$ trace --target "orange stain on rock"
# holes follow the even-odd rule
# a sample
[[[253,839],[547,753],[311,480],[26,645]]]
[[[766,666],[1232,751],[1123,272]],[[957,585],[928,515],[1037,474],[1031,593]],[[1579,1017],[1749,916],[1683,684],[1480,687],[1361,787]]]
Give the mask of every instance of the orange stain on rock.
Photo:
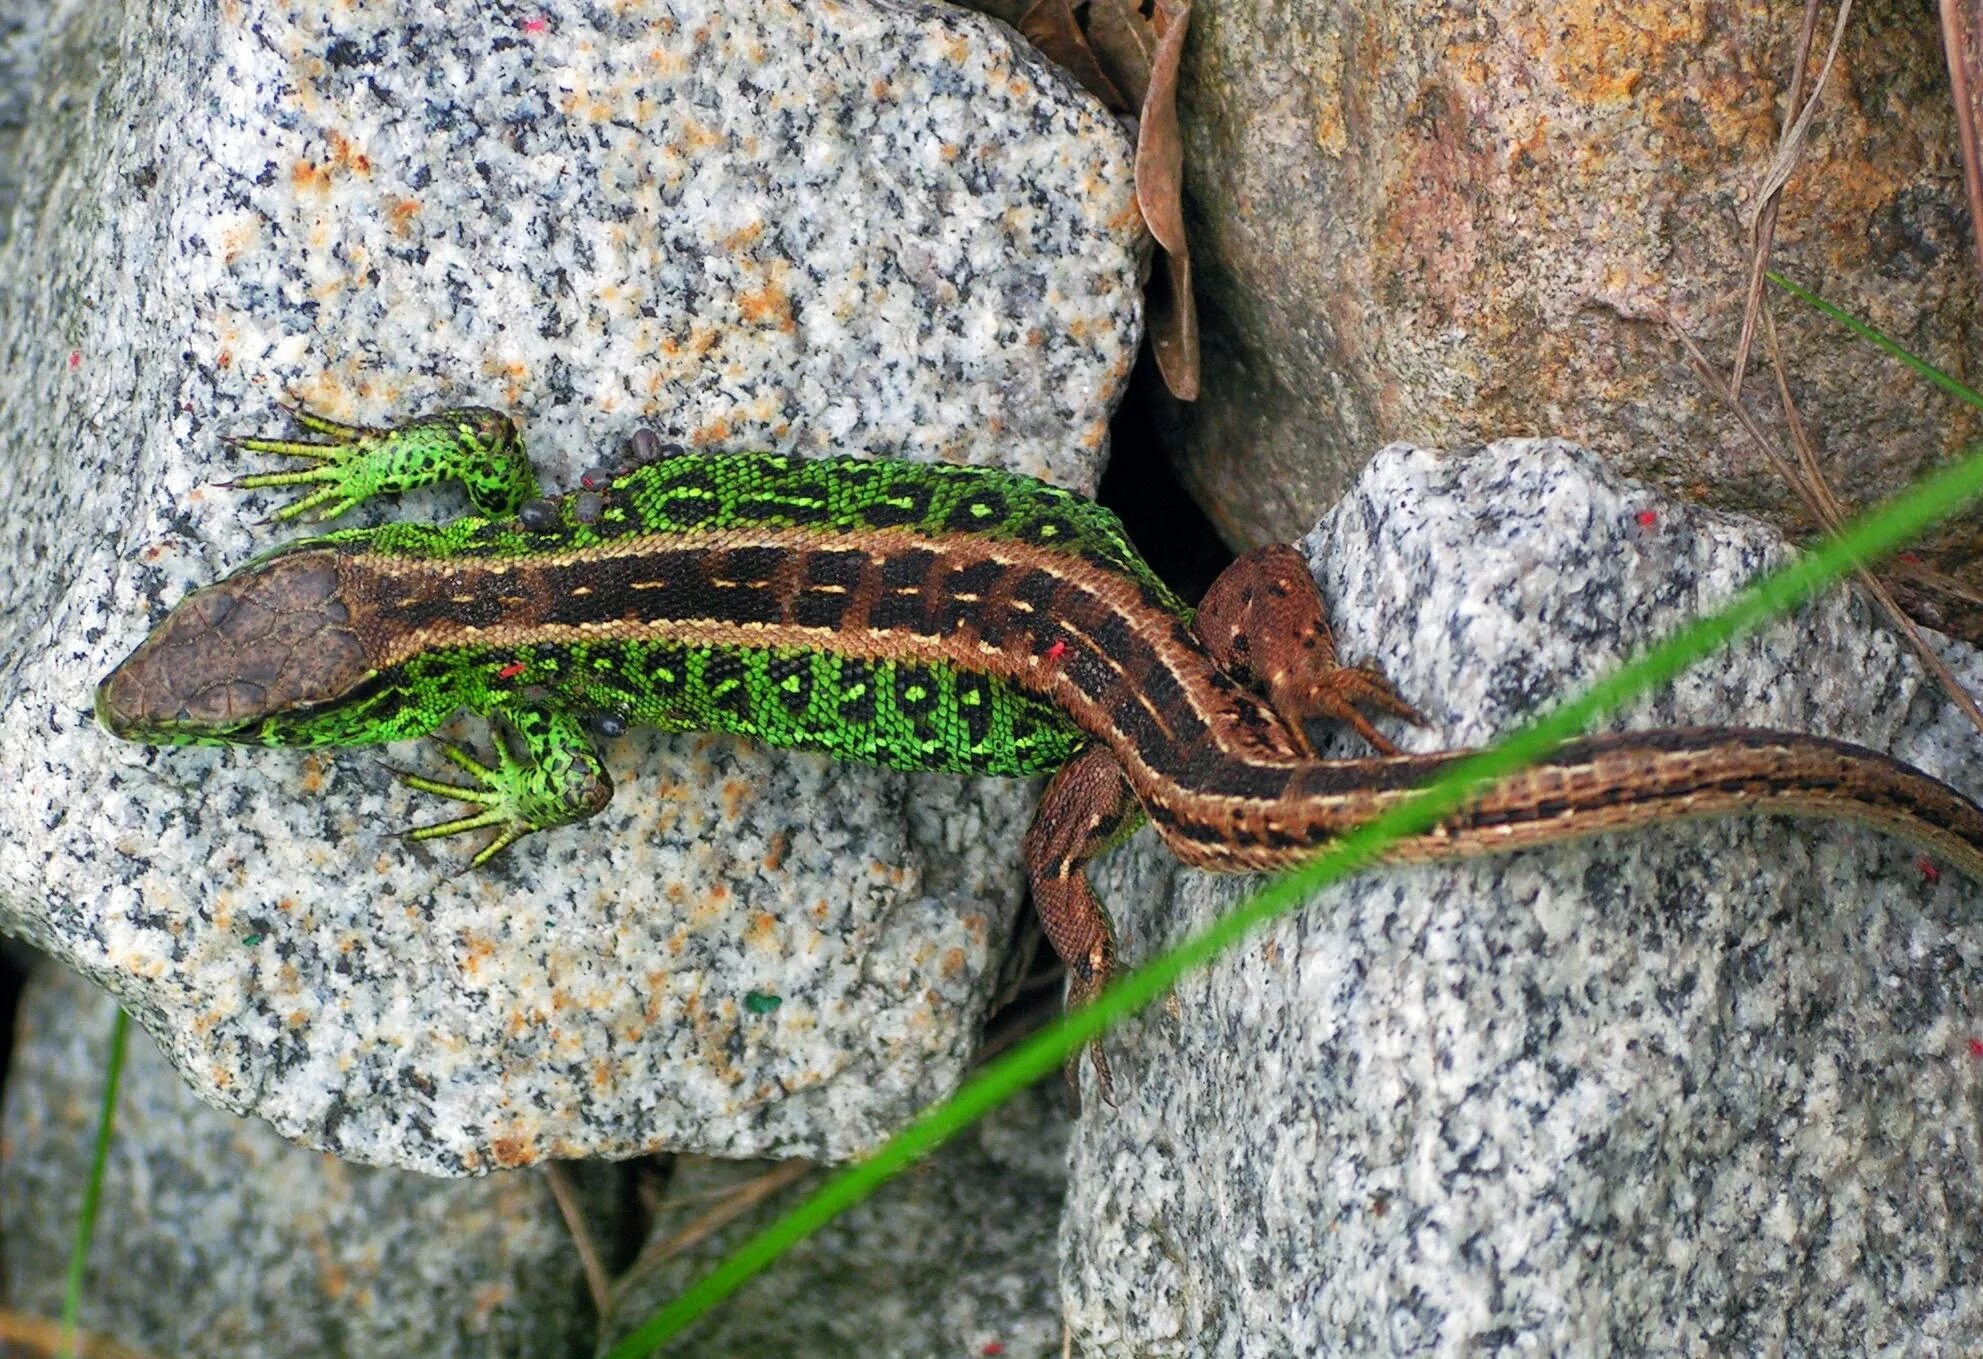
[[[307,160],[297,162],[290,174],[292,188],[299,193],[313,192],[322,193],[329,191],[330,177],[325,168]]]
[[[684,124],[680,140],[675,149],[686,157],[693,158],[696,153],[719,147],[723,141],[722,133],[689,119]]]
[[[513,1290],[505,1283],[486,1283],[476,1290],[472,1297],[471,1311],[477,1333],[486,1334],[491,1330],[498,1311],[514,1302]]]
[[[330,168],[341,173],[361,177],[368,177],[372,168],[369,157],[359,151],[351,141],[336,131],[330,131],[326,136],[330,151]]]
[[[400,198],[387,201],[386,218],[390,230],[397,236],[403,239],[408,238],[412,235],[414,221],[420,211],[418,201],[405,198]]]
[[[535,1163],[537,1157],[532,1139],[519,1135],[507,1135],[496,1139],[491,1143],[490,1152],[495,1164],[503,1168],[517,1168]]]
[[[768,280],[761,288],[740,295],[738,301],[739,309],[745,320],[754,325],[772,327],[784,333],[793,333],[796,328],[789,295],[775,280]]]
[[[471,936],[465,943],[464,954],[458,965],[462,973],[467,976],[472,976],[478,972],[483,963],[495,955],[495,947],[491,942],[481,937]]]

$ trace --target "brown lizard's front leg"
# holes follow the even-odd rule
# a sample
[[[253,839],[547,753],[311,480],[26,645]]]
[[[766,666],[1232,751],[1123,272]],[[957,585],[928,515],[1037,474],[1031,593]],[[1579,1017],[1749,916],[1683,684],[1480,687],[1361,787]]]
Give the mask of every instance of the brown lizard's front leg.
[[[1035,907],[1051,944],[1068,969],[1067,1003],[1070,1009],[1089,1004],[1105,987],[1114,969],[1114,927],[1086,876],[1086,862],[1129,835],[1143,819],[1142,808],[1132,794],[1114,755],[1103,746],[1087,747],[1051,778],[1023,843],[1023,857],[1029,873]],[[1097,1041],[1089,1048],[1103,1100],[1112,1102],[1109,1072]],[[1069,1059],[1069,1079],[1073,1085],[1075,1059]]]
[[[1390,683],[1372,666],[1341,666],[1316,585],[1300,552],[1288,544],[1270,544],[1241,555],[1213,582],[1199,608],[1193,627],[1220,669],[1264,698],[1293,732],[1304,754],[1314,755],[1305,724],[1311,720],[1343,720],[1381,754],[1397,754],[1399,749],[1372,726],[1363,710],[1372,708],[1421,726],[1423,718],[1397,695]]]

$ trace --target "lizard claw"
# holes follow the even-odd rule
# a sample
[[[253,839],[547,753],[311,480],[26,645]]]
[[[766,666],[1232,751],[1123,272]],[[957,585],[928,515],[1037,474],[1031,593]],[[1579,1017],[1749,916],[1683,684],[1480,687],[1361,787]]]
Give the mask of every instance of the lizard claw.
[[[1396,744],[1377,730],[1368,718],[1371,712],[1392,716],[1418,727],[1428,725],[1424,716],[1400,697],[1390,682],[1372,665],[1331,667],[1306,683],[1302,694],[1287,696],[1288,706],[1300,713],[1304,723],[1311,720],[1334,720],[1346,724],[1379,753],[1388,756],[1401,753]]]
[[[1089,1040],[1084,1047],[1095,1075],[1095,1088],[1103,1104],[1112,1111],[1117,1108],[1111,1073],[1099,1037]],[[1073,1110],[1078,1116],[1084,1103],[1079,1076],[1083,1049],[1078,1049],[1069,1055],[1063,1067],[1063,1073]]]

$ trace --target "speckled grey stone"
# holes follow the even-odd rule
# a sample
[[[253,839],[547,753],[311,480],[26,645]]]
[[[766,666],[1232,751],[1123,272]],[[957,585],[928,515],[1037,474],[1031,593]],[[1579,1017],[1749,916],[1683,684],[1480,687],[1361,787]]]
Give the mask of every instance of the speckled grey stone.
[[[1021,1095],[801,1243],[664,1352],[670,1355],[778,1359],[929,1359],[936,1356],[1060,1359],[1062,1328],[1055,1279],[1055,1237],[1066,1180],[1067,1113],[1060,1088],[1043,1085]],[[658,1249],[721,1202],[724,1193],[765,1172],[766,1165],[701,1162],[686,1164],[677,1173],[648,1240],[654,1263],[636,1264],[616,1290],[610,1336],[623,1335],[714,1267],[733,1248],[817,1185],[818,1177],[803,1181],[680,1254],[662,1259]]]
[[[1091,1356],[1976,1353],[1983,1349],[1983,891],[1904,842],[1831,822],[1725,818],[1463,864],[1375,870],[1335,889],[1196,976],[1112,1041],[1119,1108],[1079,1125],[1073,1158],[1061,1277],[1079,1352]],[[1460,456],[1389,447],[1308,541],[1346,656],[1378,661],[1434,725],[1401,737],[1414,748],[1481,741],[1596,677],[1785,557],[1773,534],[1615,481],[1585,452],[1557,442],[1508,441]],[[1983,790],[1983,744],[1857,599],[1838,592],[1697,667],[1616,725],[1737,722],[1813,731],[1886,749],[1973,792]],[[1145,957],[1225,912],[1251,883],[1179,871],[1168,895],[1118,885],[1149,866],[1139,845],[1102,873],[1130,956]],[[1983,680],[1976,653],[1952,644],[1948,659],[1974,690]]]
[[[55,0],[0,0],[0,243],[10,234],[12,209],[20,193],[19,168],[21,138],[28,123],[34,81],[48,29],[66,5]]]
[[[81,1312],[84,1327],[156,1355],[286,1359],[306,1355],[555,1355],[582,1353],[595,1325],[570,1235],[540,1173],[497,1174],[471,1183],[436,1181],[407,1172],[358,1167],[290,1145],[261,1123],[222,1114],[197,1100],[145,1034],[133,1029]],[[106,995],[66,969],[45,964],[26,988],[0,1130],[0,1305],[43,1318],[59,1316],[71,1237],[89,1167],[114,1005]],[[619,1167],[570,1167],[573,1185],[596,1237],[610,1243],[625,1226]]]
[[[1139,329],[1128,145],[1118,126],[994,23],[934,5],[674,2],[627,9],[206,5],[97,7],[109,64],[43,63],[107,114],[32,129],[22,178],[42,195],[0,258],[0,276],[34,281],[0,300],[0,420],[9,511],[0,540],[0,784],[24,791],[0,806],[0,922],[120,993],[202,1094],[339,1155],[442,1173],[663,1148],[846,1157],[947,1088],[963,1065],[1022,895],[1017,849],[1032,797],[1023,784],[894,777],[692,736],[608,742],[617,801],[589,826],[533,837],[489,872],[452,877],[473,845],[407,846],[393,832],[457,810],[394,785],[374,754],[146,749],[109,740],[90,720],[91,688],[180,594],[293,533],[255,522],[283,499],[213,485],[270,460],[227,450],[223,433],[279,430],[283,394],[358,421],[469,399],[517,410],[549,485],[562,489],[640,422],[702,448],[843,449],[1001,464],[1089,488]],[[350,515],[441,517],[466,508],[452,488]],[[384,758],[437,770],[432,749],[405,747]]]

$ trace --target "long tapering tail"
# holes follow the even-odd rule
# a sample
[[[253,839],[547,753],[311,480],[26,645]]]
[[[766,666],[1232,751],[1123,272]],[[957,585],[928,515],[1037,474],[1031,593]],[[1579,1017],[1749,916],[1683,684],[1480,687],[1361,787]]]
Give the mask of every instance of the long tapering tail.
[[[1386,857],[1407,862],[1479,855],[1689,818],[1740,813],[1787,813],[1849,820],[1877,827],[1928,848],[1983,883],[1983,807],[1940,780],[1874,750],[1827,738],[1749,728],[1676,728],[1590,737],[1568,743],[1534,766],[1516,773],[1428,832],[1396,842]],[[1240,871],[1285,867],[1309,858],[1318,846],[1396,806],[1471,752],[1303,763],[1259,774],[1196,802],[1189,820],[1156,816],[1159,827],[1180,857],[1201,867]]]

